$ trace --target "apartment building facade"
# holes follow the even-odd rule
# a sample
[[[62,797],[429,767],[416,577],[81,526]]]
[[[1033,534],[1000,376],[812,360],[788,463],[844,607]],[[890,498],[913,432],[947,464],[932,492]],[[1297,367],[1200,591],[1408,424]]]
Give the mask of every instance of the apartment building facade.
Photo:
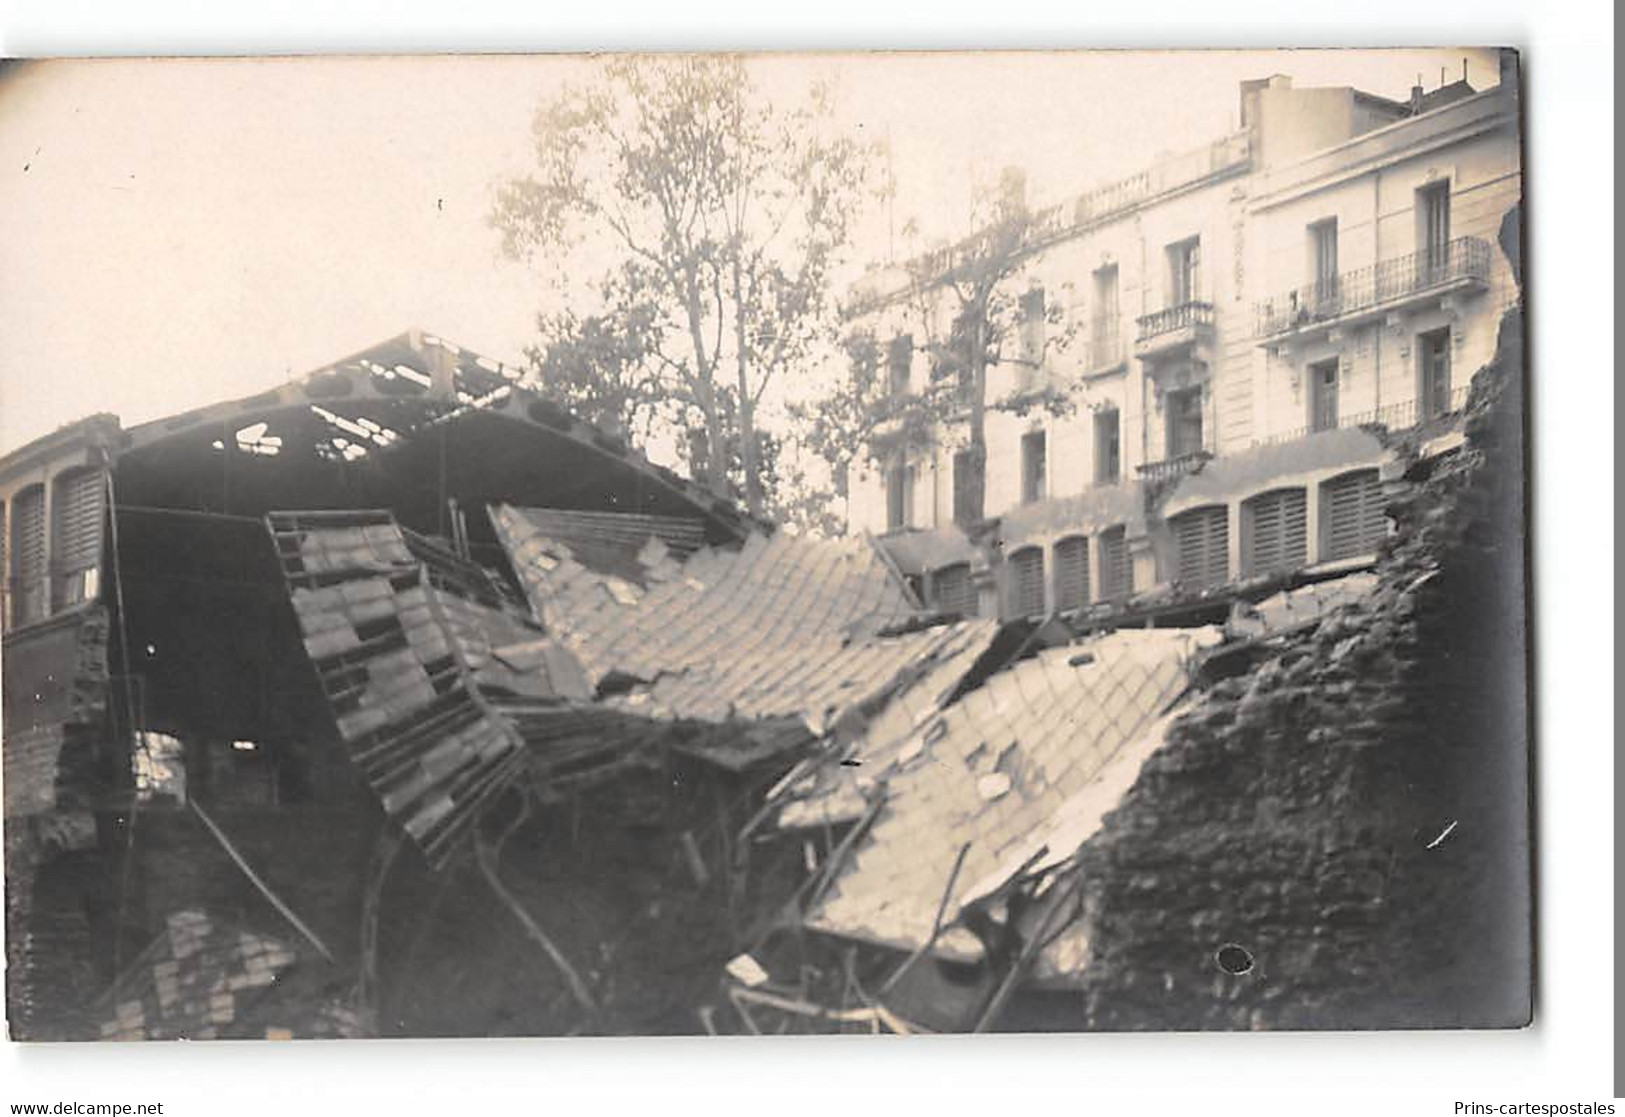
[[[1241,130],[1033,216],[1026,258],[1010,283],[1019,314],[986,378],[984,522],[969,525],[964,514],[966,421],[951,421],[910,445],[880,433],[868,466],[849,478],[851,525],[881,537],[901,565],[942,608],[993,616],[1099,615],[1218,595],[1241,584],[1329,572],[1369,562],[1387,529],[1380,487],[1392,431],[1448,434],[1473,372],[1492,356],[1500,314],[1517,299],[1516,282],[1495,236],[1521,195],[1515,57],[1507,56],[1499,85],[1476,92],[1464,80],[1396,102],[1349,88],[1297,89],[1282,75],[1241,85]],[[898,269],[873,271],[853,294],[854,322],[879,338],[893,392],[922,391],[932,373],[918,336],[949,331],[955,300],[926,276],[950,271],[956,247]],[[1044,389],[1067,402],[1061,408],[1030,405]]]

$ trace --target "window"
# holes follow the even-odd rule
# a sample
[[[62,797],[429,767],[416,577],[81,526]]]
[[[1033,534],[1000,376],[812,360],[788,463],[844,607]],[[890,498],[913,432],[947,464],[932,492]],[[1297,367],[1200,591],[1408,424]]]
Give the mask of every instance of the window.
[[[43,485],[35,484],[14,497],[10,540],[12,621],[20,626],[46,617],[48,611],[47,558],[46,545],[45,490]]]
[[[1093,419],[1095,466],[1095,483],[1100,484],[1110,484],[1118,482],[1121,476],[1121,436],[1120,413],[1116,408],[1110,408],[1097,412]]]
[[[981,321],[974,313],[966,312],[955,317],[951,328],[948,348],[949,354],[946,364],[956,377],[956,399],[961,406],[969,407],[975,402],[976,390],[975,374],[972,367],[977,337],[981,335]]]
[[[1291,488],[1262,493],[1242,504],[1242,569],[1248,577],[1290,572],[1307,564],[1307,497],[1304,488]]]
[[[1450,204],[1449,183],[1445,181],[1427,186],[1417,192],[1419,252],[1423,282],[1429,282],[1447,267],[1450,237]]]
[[[972,582],[969,563],[958,563],[941,568],[932,574],[932,598],[935,608],[940,612],[957,614],[961,616],[975,616],[978,612],[977,592]]]
[[[1044,499],[1047,467],[1046,432],[1039,430],[1024,434],[1021,441],[1022,471],[1022,503],[1029,504]]]
[[[1322,308],[1324,313],[1335,313],[1334,303],[1337,295],[1338,283],[1338,222],[1334,217],[1309,226],[1313,258],[1313,297],[1316,306]]]
[[[954,454],[952,466],[953,474],[953,520],[962,527],[969,525],[977,518],[979,505],[978,494],[982,485],[982,473],[971,451],[963,450]]]
[[[1203,435],[1202,390],[1199,386],[1166,393],[1166,431],[1167,457],[1171,459],[1185,457],[1199,452],[1204,449]]]
[[[1102,599],[1108,601],[1122,601],[1132,593],[1132,571],[1126,539],[1126,528],[1119,526],[1103,531],[1099,537],[1100,593]]]
[[[1338,425],[1339,360],[1335,358],[1310,365],[1308,372],[1309,391],[1310,429],[1315,432],[1335,429]]]
[[[1117,349],[1118,327],[1120,319],[1119,284],[1119,271],[1117,265],[1108,265],[1093,272],[1094,307],[1091,319],[1092,363],[1093,367],[1105,367],[1116,362],[1118,355]]]
[[[889,345],[887,359],[889,391],[894,396],[903,396],[909,394],[913,347],[912,334],[903,334],[895,337]]]
[[[1351,472],[1325,482],[1321,487],[1321,562],[1360,557],[1372,553],[1388,532],[1377,469]]]
[[[887,501],[887,530],[894,530],[908,526],[910,520],[912,471],[907,465],[899,463],[887,471],[885,484]]]
[[[1036,372],[1042,365],[1045,346],[1045,318],[1046,312],[1044,287],[1034,285],[1020,297],[1020,338],[1021,360],[1027,371],[1029,385],[1036,384]]]
[[[51,608],[58,610],[92,599],[98,594],[105,499],[104,476],[100,469],[88,468],[62,474],[56,479],[53,506],[52,564],[54,571]]]
[[[1069,611],[1084,608],[1090,601],[1090,578],[1088,540],[1082,536],[1072,536],[1056,542],[1054,546],[1054,587],[1055,607],[1057,611]]]
[[[1044,563],[1042,548],[1030,546],[1014,552],[1009,559],[1011,612],[1014,616],[1027,617],[1042,615],[1045,610]]]
[[[1200,300],[1200,238],[1193,238],[1167,247],[1171,283],[1170,306],[1177,306]]]
[[[1451,412],[1450,329],[1444,328],[1418,335],[1419,365],[1419,410],[1421,419],[1425,421]]]
[[[1173,577],[1187,590],[1220,585],[1228,581],[1228,513],[1224,506],[1212,505],[1191,510],[1171,518],[1168,522],[1173,536],[1175,569]]]

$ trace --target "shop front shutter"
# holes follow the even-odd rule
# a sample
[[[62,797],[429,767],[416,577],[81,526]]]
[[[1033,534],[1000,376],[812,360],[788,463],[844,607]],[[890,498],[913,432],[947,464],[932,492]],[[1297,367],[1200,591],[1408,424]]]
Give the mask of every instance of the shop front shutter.
[[[43,485],[35,485],[25,490],[14,499],[12,516],[11,563],[13,620],[20,624],[40,619],[46,615],[46,568],[45,493]]]
[[[934,607],[941,612],[958,614],[962,616],[975,616],[978,612],[977,594],[971,579],[970,566],[966,563],[958,563],[936,570],[932,576]]]
[[[1169,524],[1174,538],[1177,569],[1174,577],[1187,589],[1202,588],[1222,584],[1228,580],[1228,525],[1226,508],[1215,505],[1191,510],[1170,519]]]
[[[1304,488],[1274,490],[1254,497],[1244,503],[1243,568],[1249,577],[1287,572],[1307,565],[1307,497]]]
[[[1132,569],[1129,558],[1125,527],[1116,527],[1103,532],[1099,539],[1101,578],[1100,594],[1104,601],[1121,601],[1132,594]]]
[[[1055,598],[1057,611],[1069,611],[1083,608],[1089,604],[1090,580],[1088,541],[1084,536],[1073,536],[1058,541],[1054,547],[1054,562]]]
[[[1044,563],[1042,548],[1037,547],[1026,547],[1012,554],[1010,559],[1012,612],[1015,616],[1026,617],[1041,615],[1045,610]]]
[[[1352,472],[1327,481],[1322,486],[1322,534],[1324,543],[1321,559],[1326,562],[1371,554],[1388,532],[1378,472],[1371,469]]]

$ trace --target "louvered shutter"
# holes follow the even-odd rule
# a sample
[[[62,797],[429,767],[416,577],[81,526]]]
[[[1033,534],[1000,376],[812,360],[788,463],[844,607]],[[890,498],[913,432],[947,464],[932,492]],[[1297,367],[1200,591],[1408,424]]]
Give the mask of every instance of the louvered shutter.
[[[1101,571],[1101,595],[1104,600],[1115,601],[1124,599],[1132,593],[1132,569],[1130,565],[1126,540],[1126,529],[1118,527],[1102,533],[1099,540]]]
[[[58,481],[55,521],[54,555],[59,571],[73,571],[87,569],[99,565],[103,524],[104,492],[102,473],[97,470],[85,470],[61,477]]]
[[[1304,489],[1282,489],[1258,495],[1244,504],[1247,532],[1243,539],[1243,566],[1249,576],[1286,572],[1307,565],[1307,497]]]
[[[937,570],[932,577],[935,606],[941,612],[959,614],[963,616],[975,616],[978,611],[977,595],[971,581],[969,564],[959,563]]]
[[[1176,578],[1188,589],[1222,584],[1228,580],[1228,533],[1227,510],[1219,505],[1191,510],[1169,520],[1174,535],[1177,567]]]
[[[1063,611],[1083,608],[1089,603],[1090,577],[1087,539],[1081,536],[1073,536],[1057,542],[1054,547],[1055,585],[1056,610]]]
[[[11,570],[12,574],[13,618],[16,623],[26,623],[42,618],[46,612],[46,564],[45,495],[43,486],[34,486],[15,497],[13,508]]]
[[[1017,616],[1035,616],[1043,613],[1045,604],[1043,551],[1036,547],[1028,547],[1014,553],[1010,558],[1011,572],[1012,612]]]
[[[54,504],[53,563],[56,573],[54,596],[57,609],[68,606],[93,596],[94,572],[99,571],[104,513],[104,479],[100,470],[88,469],[63,475],[56,481],[56,499]]]
[[[1343,475],[1326,482],[1322,487],[1323,550],[1322,559],[1328,561],[1357,557],[1373,552],[1388,532],[1377,470],[1363,470]]]

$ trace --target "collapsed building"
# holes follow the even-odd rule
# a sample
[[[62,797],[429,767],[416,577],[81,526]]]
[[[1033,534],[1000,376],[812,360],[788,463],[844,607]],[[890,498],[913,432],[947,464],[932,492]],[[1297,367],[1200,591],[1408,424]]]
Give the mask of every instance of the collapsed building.
[[[1389,535],[1371,562],[1282,585],[1233,581],[1177,614],[986,617],[921,590],[897,541],[804,539],[755,521],[539,397],[511,370],[423,334],[404,335],[275,390],[130,429],[100,415],[24,447],[0,464],[6,523],[4,725],[9,1021],[19,1039],[1334,1026],[1421,1023],[1511,1024],[1527,1018],[1527,999],[1489,996],[1480,962],[1528,966],[1527,817],[1521,674],[1486,691],[1484,671],[1443,651],[1470,629],[1521,667],[1521,348],[1515,311],[1461,418],[1447,427],[1356,431],[1379,455]],[[906,537],[939,570],[963,539]]]

